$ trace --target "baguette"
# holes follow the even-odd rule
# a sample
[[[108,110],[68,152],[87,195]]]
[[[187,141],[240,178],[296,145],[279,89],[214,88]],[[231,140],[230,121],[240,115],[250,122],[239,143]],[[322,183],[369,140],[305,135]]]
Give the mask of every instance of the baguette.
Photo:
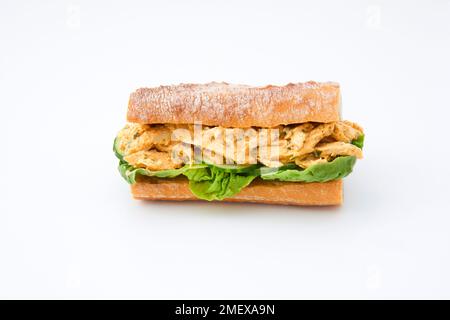
[[[325,206],[342,204],[343,198],[343,185],[342,180],[337,180],[324,183],[302,183],[292,182],[264,181],[260,179],[256,179],[250,185],[243,189],[236,195],[222,201],[237,202],[246,202],[287,205],[320,205]],[[144,176],[138,178],[137,182],[131,186],[131,191],[134,198],[142,200],[173,200],[177,201],[200,200],[192,194],[188,186],[188,180],[184,177],[180,177],[165,179]]]
[[[207,84],[184,84],[172,86],[162,86],[155,88],[141,88],[132,93],[129,100],[127,119],[130,122],[145,124],[191,124],[198,122],[208,126],[237,127],[245,128],[253,126],[258,127],[274,127],[280,125],[308,122],[331,122],[340,120],[340,92],[338,83],[321,83],[313,82],[290,84],[283,86],[275,86],[255,87],[212,82]]]
[[[327,131],[332,124],[321,126],[317,123],[327,123],[340,122],[340,108],[341,100],[339,84],[332,82],[321,83],[311,82],[290,84],[283,86],[270,85],[261,87],[212,82],[205,84],[185,84],[138,89],[130,95],[127,116],[128,122],[139,124],[189,125],[198,124],[209,127],[213,126],[228,128],[271,128],[283,125],[296,125],[312,121],[314,136],[320,138],[340,134],[338,142],[345,147],[347,137],[352,135],[352,129],[363,131],[360,127],[351,123],[352,127],[340,132]],[[343,204],[343,183],[341,179],[322,183],[318,182],[308,183],[265,180],[256,177],[251,183],[229,198],[222,200],[230,202],[250,202],[267,204],[325,206]],[[160,178],[138,175],[131,186],[131,191],[134,198],[144,200],[170,200],[181,201],[200,200],[190,191],[188,179],[183,175],[172,178]],[[155,149],[144,151],[138,155],[146,161],[163,161],[155,158],[159,151],[166,152],[148,143],[152,136],[142,134],[142,138],[135,132],[132,139]],[[321,141],[303,137],[304,143],[315,145]],[[296,144],[303,144],[302,135],[297,133]],[[338,150],[336,155],[350,155],[344,150]],[[155,128],[163,132],[164,126],[152,126]],[[293,126],[292,132],[301,126]],[[318,156],[314,154],[313,160]]]

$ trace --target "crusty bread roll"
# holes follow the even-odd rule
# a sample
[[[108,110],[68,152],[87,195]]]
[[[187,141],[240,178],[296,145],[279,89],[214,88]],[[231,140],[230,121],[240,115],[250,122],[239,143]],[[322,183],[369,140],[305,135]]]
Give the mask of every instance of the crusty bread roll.
[[[340,120],[340,94],[339,85],[335,83],[321,83],[311,82],[276,86],[254,87],[213,82],[208,84],[184,84],[172,86],[162,86],[155,88],[141,88],[132,93],[129,101],[127,118],[129,122],[145,124],[163,123],[180,124],[192,124],[200,121],[203,125],[229,127],[271,127],[290,124],[308,122],[331,122]]]
[[[231,198],[223,200],[234,202],[246,202],[291,205],[340,205],[343,199],[342,184],[342,180],[337,180],[324,183],[302,183],[292,182],[264,181],[260,179],[256,179],[248,186],[242,189],[240,193]],[[131,185],[131,190],[134,198],[144,200],[174,200],[178,201],[195,200],[199,200],[189,190],[187,178],[183,177],[164,179],[149,177],[139,177],[137,183]]]

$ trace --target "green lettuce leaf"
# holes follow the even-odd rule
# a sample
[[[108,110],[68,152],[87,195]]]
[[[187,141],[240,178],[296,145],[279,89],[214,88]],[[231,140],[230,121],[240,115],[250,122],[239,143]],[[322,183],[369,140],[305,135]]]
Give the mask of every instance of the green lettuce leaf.
[[[244,165],[236,165],[226,164],[220,165],[214,164],[216,165],[210,165],[216,167],[226,172],[239,173],[252,173],[258,170],[262,165],[258,164]]]
[[[221,168],[214,166],[208,166],[210,167],[186,172],[184,174],[189,180],[189,185],[191,192],[199,198],[210,201],[215,200],[222,200],[238,193],[245,187],[249,185],[257,176],[257,174],[229,172]]]
[[[352,169],[356,161],[356,157],[350,156],[343,157],[339,157],[328,163],[313,165],[304,170],[294,169],[278,169],[262,168],[261,173],[261,178],[264,180],[273,180],[297,182],[324,182],[343,178],[352,172]]]
[[[119,152],[118,147],[119,140],[117,136],[114,141],[113,147],[113,151],[118,159],[121,161],[123,161],[123,155]]]
[[[135,184],[137,175],[157,177],[160,178],[173,178],[182,174],[188,171],[192,173],[201,168],[207,167],[207,165],[199,164],[201,165],[186,165],[183,167],[176,169],[155,171],[151,171],[143,168],[135,168],[126,162],[122,160],[119,164],[119,170],[122,176],[129,184]]]
[[[353,140],[351,143],[356,146],[360,148],[361,149],[363,148],[364,144],[365,135],[363,133],[362,135],[358,137],[358,139]]]

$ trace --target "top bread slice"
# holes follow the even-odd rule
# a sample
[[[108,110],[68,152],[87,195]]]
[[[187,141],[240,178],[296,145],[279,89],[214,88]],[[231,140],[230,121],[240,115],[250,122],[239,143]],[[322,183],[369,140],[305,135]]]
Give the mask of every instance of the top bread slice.
[[[310,82],[275,86],[255,87],[212,82],[207,84],[183,84],[171,86],[162,86],[155,88],[141,88],[131,94],[128,107],[127,120],[131,122],[145,124],[190,124],[199,123],[209,126],[236,127],[244,128],[249,127],[272,127],[291,124],[309,122],[331,122],[340,120],[340,89],[338,84],[330,82],[324,83]]]

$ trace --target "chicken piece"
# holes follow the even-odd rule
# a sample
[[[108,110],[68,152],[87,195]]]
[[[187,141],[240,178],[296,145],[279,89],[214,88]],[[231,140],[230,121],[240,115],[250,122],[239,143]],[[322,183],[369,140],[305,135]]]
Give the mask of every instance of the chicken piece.
[[[284,138],[290,141],[290,148],[293,150],[298,151],[303,147],[307,134],[307,133],[311,132],[314,128],[314,125],[310,123],[305,123],[289,129],[287,131],[285,130],[286,134]]]
[[[217,164],[224,164],[225,146],[225,139],[224,128],[220,127],[213,127],[211,128],[207,128],[202,131],[202,143],[201,147],[204,160],[210,163]]]
[[[313,165],[322,163],[326,163],[328,162],[327,159],[323,158],[318,158],[312,155],[310,155],[304,158],[299,158],[295,159],[295,161],[296,165],[305,169]]]
[[[290,146],[287,140],[283,139],[279,141],[278,149],[279,147],[279,160],[284,163],[291,162],[293,158],[293,152],[290,148]]]
[[[258,161],[268,167],[279,167],[283,165],[280,161],[280,149],[283,148],[283,153],[288,153],[287,144],[287,140],[280,140],[280,128],[271,128],[269,129],[260,129],[259,132]]]
[[[193,144],[194,136],[194,131],[193,126],[189,125],[182,125],[168,124],[164,126],[169,129],[171,132],[171,138],[173,141],[180,142],[187,144]]]
[[[258,161],[268,167],[279,167],[283,165],[283,164],[280,160],[280,145],[271,145],[262,149],[261,146],[258,150]]]
[[[119,151],[123,154],[125,154],[129,145],[133,142],[132,141],[141,135],[147,130],[148,130],[150,126],[146,125],[137,124],[131,123],[129,123],[125,125],[125,127],[118,133],[117,137],[119,142],[118,147]]]
[[[181,167],[182,163],[173,161],[170,153],[153,150],[146,151],[140,151],[124,157],[124,160],[133,166],[139,168],[143,168],[154,171],[160,170],[175,169]]]
[[[190,144],[186,144],[177,142],[170,145],[170,150],[168,151],[171,155],[172,159],[173,162],[177,164],[179,163],[186,164],[190,164],[194,163],[193,154],[193,146]]]
[[[356,123],[346,120],[345,120],[341,122],[343,122],[343,123],[352,127],[357,130],[362,134],[364,133],[364,131],[362,127]]]
[[[302,147],[299,151],[294,151],[294,157],[299,157],[303,155],[308,154],[314,151],[314,147],[324,138],[330,136],[333,132],[336,123],[326,123],[324,124],[320,124],[307,134]]]
[[[309,122],[308,123],[304,123],[296,126],[295,127],[289,126],[287,126],[283,128],[283,132],[285,133],[285,139],[291,139],[292,135],[296,132],[302,131],[300,132],[306,133],[312,131],[314,128],[314,124],[313,124]]]
[[[251,128],[244,129],[242,128],[226,128],[224,131],[224,141],[225,145],[224,154],[226,164],[252,164],[257,162],[257,144],[258,134],[256,130]]]
[[[311,123],[304,123],[294,127],[289,126],[285,127],[281,130],[282,134],[282,138],[279,140],[279,144],[280,160],[285,163],[290,162],[295,158],[295,154],[299,153],[304,144],[308,133],[314,129],[314,125]]]
[[[235,152],[235,160],[237,164],[257,164],[258,148],[258,131],[252,128],[248,128],[246,129],[234,129],[236,137]]]
[[[165,126],[158,125],[156,126],[151,126],[149,130],[145,131],[148,132],[152,133],[154,137],[153,138],[154,143],[156,146],[161,145],[169,145],[171,141],[171,130]]]
[[[335,140],[344,142],[349,143],[362,135],[362,131],[352,126],[351,123],[347,122],[336,122],[334,130],[332,136]]]
[[[290,149],[295,151],[298,152],[300,151],[303,146],[306,139],[307,134],[298,127],[294,129],[289,133],[293,133],[290,136]]]
[[[223,152],[224,142],[225,135],[224,132],[224,128],[220,127],[213,127],[211,128],[207,128],[203,130],[202,135],[202,148],[204,149],[217,150]]]
[[[155,147],[163,151],[170,144],[171,138],[171,132],[166,126],[154,126],[134,124],[129,124],[118,134],[119,142],[119,150],[125,155],[129,155],[141,151],[150,149]]]
[[[327,143],[318,145],[315,149],[320,152],[320,156],[323,158],[332,158],[338,156],[354,156],[361,160],[362,156],[362,150],[359,148],[351,144],[339,141],[337,142]]]

